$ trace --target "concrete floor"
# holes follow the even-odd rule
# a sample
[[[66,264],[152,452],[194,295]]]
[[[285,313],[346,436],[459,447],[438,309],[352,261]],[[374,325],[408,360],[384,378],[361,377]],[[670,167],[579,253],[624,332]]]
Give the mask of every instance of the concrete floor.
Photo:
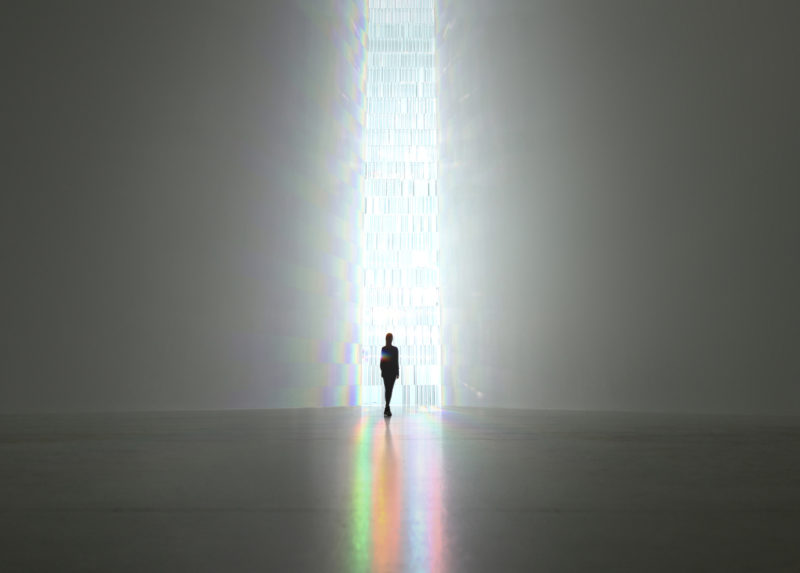
[[[800,418],[711,417],[464,409],[397,412],[386,422],[379,409],[333,408],[296,410],[13,416],[0,417],[0,571],[166,571],[170,572],[431,571],[451,572],[566,571],[680,572],[685,571],[800,571]]]

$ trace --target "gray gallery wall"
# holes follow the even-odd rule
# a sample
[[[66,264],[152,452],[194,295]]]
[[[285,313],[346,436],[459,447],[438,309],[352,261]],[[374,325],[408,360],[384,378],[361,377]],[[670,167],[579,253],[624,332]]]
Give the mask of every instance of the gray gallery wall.
[[[363,50],[357,32],[364,19],[357,2],[332,1],[116,2],[79,0],[75,2],[11,2],[2,7],[2,138],[4,142],[0,234],[2,253],[2,337],[0,341],[0,411],[276,407],[346,403],[355,393],[356,291],[355,287],[357,190],[354,184],[360,141],[360,75]]]
[[[724,2],[613,0],[481,1],[440,1],[438,38],[442,143],[443,265],[447,388],[450,402],[489,406],[800,413],[800,66],[800,12],[795,2]]]

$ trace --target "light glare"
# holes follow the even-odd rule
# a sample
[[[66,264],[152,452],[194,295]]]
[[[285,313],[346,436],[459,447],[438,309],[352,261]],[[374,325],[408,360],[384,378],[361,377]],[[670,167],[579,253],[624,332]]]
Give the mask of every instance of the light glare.
[[[391,331],[400,350],[400,380],[395,392],[406,406],[437,406],[441,403],[440,298],[437,172],[437,127],[434,61],[435,53],[434,0],[371,0],[368,12],[366,108],[364,159],[363,234],[363,277],[361,329],[363,404],[383,404],[383,385],[378,365],[385,334]]]

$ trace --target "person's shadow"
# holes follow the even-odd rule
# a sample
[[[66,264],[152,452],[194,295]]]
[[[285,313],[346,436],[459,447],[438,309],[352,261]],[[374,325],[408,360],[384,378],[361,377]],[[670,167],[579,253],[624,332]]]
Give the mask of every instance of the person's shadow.
[[[385,464],[390,467],[394,466],[395,460],[395,454],[391,430],[391,418],[385,416],[384,420],[385,422],[384,443],[383,456]]]

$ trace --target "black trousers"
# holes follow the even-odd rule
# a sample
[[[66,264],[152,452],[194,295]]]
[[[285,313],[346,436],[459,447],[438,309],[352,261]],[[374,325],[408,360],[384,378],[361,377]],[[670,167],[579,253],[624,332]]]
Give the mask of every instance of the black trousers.
[[[383,380],[385,388],[385,393],[386,409],[388,409],[390,404],[391,399],[394,385],[396,380],[395,376],[391,376],[387,377],[383,377]]]

